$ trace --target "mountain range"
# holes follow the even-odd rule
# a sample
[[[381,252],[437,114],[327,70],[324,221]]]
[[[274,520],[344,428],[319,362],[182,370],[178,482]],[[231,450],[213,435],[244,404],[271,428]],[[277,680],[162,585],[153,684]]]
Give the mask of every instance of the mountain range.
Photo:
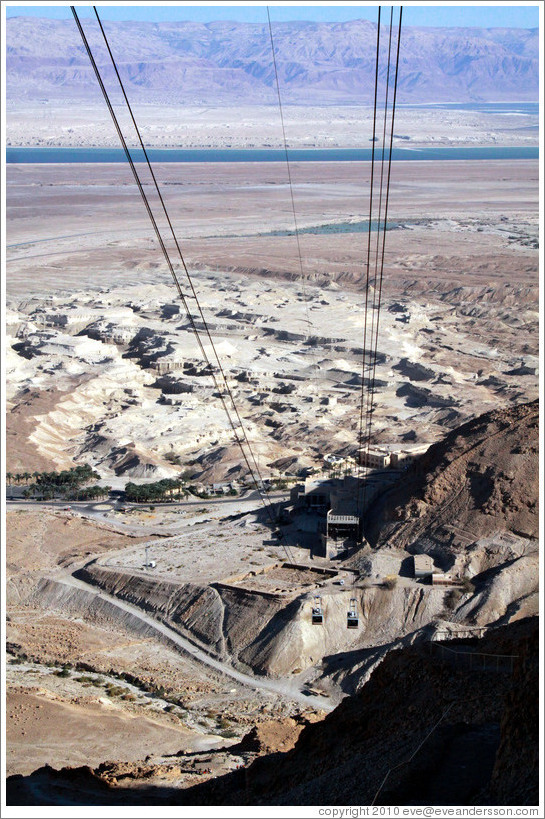
[[[198,23],[190,22],[107,22],[103,24],[130,98],[147,103],[276,104],[277,96],[269,30],[266,25],[225,22]],[[530,101],[538,100],[539,58],[539,29],[497,28],[453,28],[407,27],[402,30],[397,98],[399,103]],[[289,22],[272,24],[274,47],[282,99],[288,104],[354,105],[373,101],[377,24],[363,20],[340,23]],[[7,20],[6,83],[8,101],[77,99],[91,102],[100,97],[95,77],[74,21],[15,16]],[[84,21],[84,28],[107,86],[116,79],[96,21]],[[381,82],[386,83],[388,31],[385,27],[379,62]],[[392,50],[396,45],[395,29]]]

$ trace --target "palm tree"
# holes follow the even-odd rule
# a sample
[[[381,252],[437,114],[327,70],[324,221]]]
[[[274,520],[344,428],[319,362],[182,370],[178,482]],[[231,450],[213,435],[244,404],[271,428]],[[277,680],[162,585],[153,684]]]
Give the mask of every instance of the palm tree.
[[[13,473],[7,471],[6,478],[7,476],[8,486],[11,487],[11,482],[13,478]]]

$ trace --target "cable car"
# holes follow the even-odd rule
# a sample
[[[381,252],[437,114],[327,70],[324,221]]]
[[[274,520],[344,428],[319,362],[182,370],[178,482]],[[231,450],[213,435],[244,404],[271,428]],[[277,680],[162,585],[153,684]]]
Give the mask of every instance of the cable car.
[[[357,602],[355,598],[350,598],[349,609],[347,613],[347,628],[352,629],[357,629],[359,626],[359,617],[357,611]]]
[[[319,625],[323,624],[323,613],[320,596],[315,596],[313,601],[312,612],[312,625]]]

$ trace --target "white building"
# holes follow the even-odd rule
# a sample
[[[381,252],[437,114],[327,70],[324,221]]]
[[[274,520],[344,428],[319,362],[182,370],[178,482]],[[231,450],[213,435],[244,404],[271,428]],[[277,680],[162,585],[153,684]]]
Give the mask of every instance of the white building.
[[[431,556],[424,554],[413,555],[414,567],[414,577],[417,579],[427,579],[431,580],[434,570],[434,564]]]

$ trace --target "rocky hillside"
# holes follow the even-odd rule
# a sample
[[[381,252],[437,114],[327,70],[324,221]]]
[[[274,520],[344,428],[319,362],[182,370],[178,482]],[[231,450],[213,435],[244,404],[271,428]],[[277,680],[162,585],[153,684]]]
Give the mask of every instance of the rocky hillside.
[[[186,794],[206,804],[370,804],[376,795],[376,805],[413,804],[537,804],[537,724],[534,720],[538,697],[538,620],[530,620],[492,632],[483,640],[468,644],[449,644],[453,650],[518,655],[514,677],[506,666],[503,670],[471,670],[464,654],[452,655],[455,660],[438,658],[415,646],[389,654],[359,695],[345,699],[323,722],[305,728],[292,752],[256,760],[246,774],[244,786],[233,777],[196,787]],[[409,759],[433,727],[433,732],[413,759]],[[503,772],[509,770],[509,781],[500,793]],[[515,768],[522,777],[518,781],[514,775]]]
[[[429,552],[445,570],[451,567],[457,555],[472,543],[498,532],[510,532],[527,539],[538,538],[538,401],[506,409],[488,412],[458,427],[429,449],[407,472],[391,491],[384,495],[371,511],[367,525],[367,537],[372,544],[402,547],[411,552]],[[480,570],[491,567],[483,565],[475,568]]]
[[[106,22],[105,27],[130,98],[148,102],[214,102],[277,103],[269,34],[265,16],[263,25],[227,22],[197,23],[186,22],[168,23]],[[418,28],[409,26],[403,29],[399,86],[399,102],[435,102],[483,100],[538,100],[538,29]],[[375,66],[376,24],[362,19],[344,23],[274,23],[276,62],[285,101],[313,104],[359,104],[372,101]],[[7,19],[7,95],[13,99],[60,99],[68,93],[74,98],[98,99],[95,79],[73,21],[18,17]],[[96,22],[85,21],[85,29],[107,81],[115,79]]]
[[[268,805],[366,804],[389,805],[535,805],[538,801],[538,626],[535,618],[493,630],[482,640],[448,642],[449,655],[414,645],[389,654],[360,693],[344,700],[325,720],[305,726],[293,749],[257,757],[249,766],[185,789],[177,788],[172,781],[183,762],[179,759],[156,772],[148,765],[104,765],[94,770],[83,768],[55,771],[47,766],[26,777],[9,777],[7,804],[73,804]],[[254,731],[245,743],[233,747],[232,752],[239,755],[245,746],[267,750],[268,744],[255,743]],[[484,655],[503,656],[493,662]]]

